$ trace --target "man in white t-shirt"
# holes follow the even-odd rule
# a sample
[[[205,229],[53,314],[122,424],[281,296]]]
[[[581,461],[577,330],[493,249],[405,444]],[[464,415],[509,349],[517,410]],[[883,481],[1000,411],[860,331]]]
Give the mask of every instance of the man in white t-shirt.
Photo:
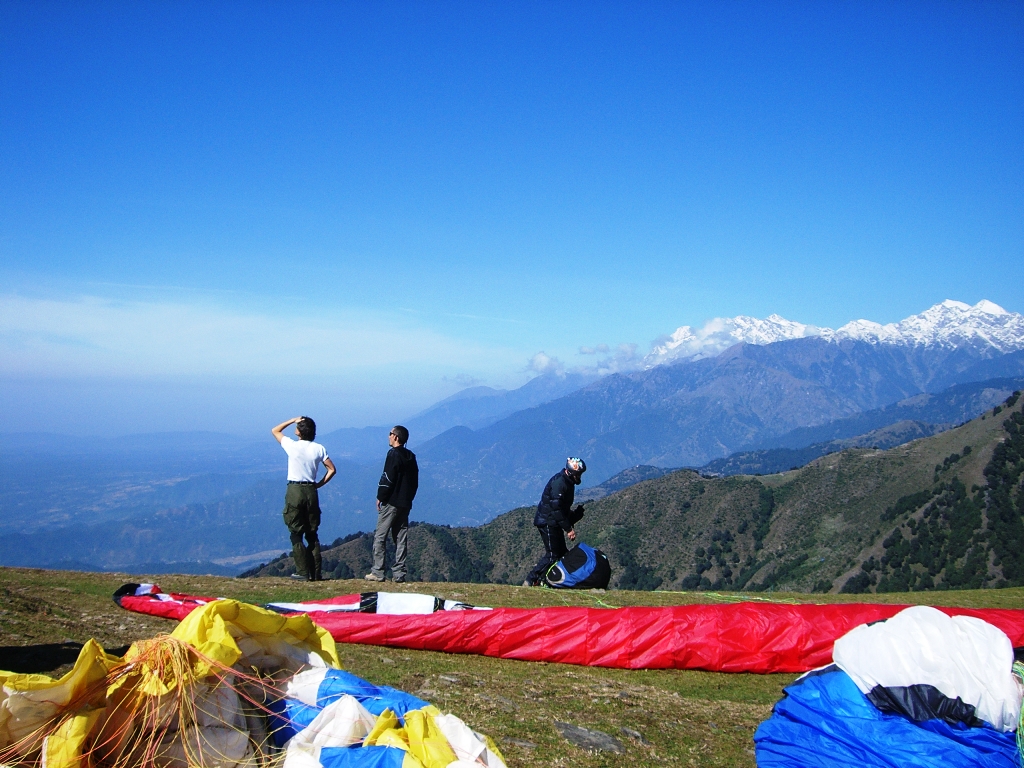
[[[288,455],[288,479],[283,516],[290,535],[297,577],[313,581],[321,581],[321,548],[317,533],[321,515],[317,490],[331,480],[337,471],[324,446],[314,442],[316,426],[312,419],[302,416],[285,421],[271,429],[272,433]],[[296,425],[295,433],[298,440],[294,440],[281,434],[291,423]],[[327,468],[323,480],[316,481],[321,463]]]

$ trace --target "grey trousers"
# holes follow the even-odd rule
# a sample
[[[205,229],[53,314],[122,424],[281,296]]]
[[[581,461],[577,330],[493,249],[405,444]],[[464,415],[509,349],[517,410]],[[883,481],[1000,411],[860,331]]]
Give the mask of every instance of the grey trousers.
[[[389,533],[396,546],[395,561],[392,567],[392,578],[396,580],[404,580],[406,576],[406,563],[409,509],[400,509],[387,503],[379,511],[373,546],[373,563],[371,571],[374,575],[383,578],[385,574],[386,562],[385,563],[386,543]]]

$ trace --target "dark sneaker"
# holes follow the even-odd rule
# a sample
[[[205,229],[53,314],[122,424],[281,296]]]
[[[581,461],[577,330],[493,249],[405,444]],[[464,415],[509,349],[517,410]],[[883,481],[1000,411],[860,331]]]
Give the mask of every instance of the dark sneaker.
[[[393,579],[393,583],[399,584],[400,583],[405,583],[406,580],[405,577],[398,577]]]
[[[297,573],[292,573],[288,577],[294,580],[298,580],[305,581],[309,578],[305,575]]]

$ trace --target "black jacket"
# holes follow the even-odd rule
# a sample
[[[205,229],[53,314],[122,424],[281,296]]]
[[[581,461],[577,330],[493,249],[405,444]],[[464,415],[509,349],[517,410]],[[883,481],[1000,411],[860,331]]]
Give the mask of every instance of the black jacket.
[[[407,510],[411,509],[413,500],[418,488],[418,467],[415,455],[403,446],[389,449],[378,487],[377,499],[383,504],[389,504],[401,509]]]
[[[545,487],[534,518],[534,525],[557,526],[568,532],[578,520],[579,516],[572,513],[570,509],[574,501],[575,485],[572,479],[562,470],[548,481]]]

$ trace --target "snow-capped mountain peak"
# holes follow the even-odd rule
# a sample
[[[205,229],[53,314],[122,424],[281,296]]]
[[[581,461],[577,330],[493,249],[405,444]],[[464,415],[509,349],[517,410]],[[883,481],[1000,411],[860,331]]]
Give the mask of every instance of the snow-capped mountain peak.
[[[984,300],[973,306],[958,301],[946,300],[922,312],[895,323],[883,325],[864,320],[853,321],[830,333],[822,334],[836,340],[847,338],[875,343],[954,347],[968,345],[990,346],[1002,354],[1024,348],[1024,316],[1008,312],[992,302]]]
[[[651,352],[645,359],[645,365],[649,367],[674,360],[687,359],[697,359],[716,356],[726,349],[740,342],[762,345],[784,340],[820,335],[820,328],[788,320],[775,313],[763,320],[743,315],[732,318],[714,318],[698,329],[683,325],[668,336],[656,342]]]
[[[1024,349],[1024,315],[1007,311],[993,302],[982,300],[973,306],[955,300],[946,300],[896,323],[881,324],[863,319],[852,321],[835,330],[794,322],[773,314],[764,320],[746,316],[712,319],[699,329],[683,326],[655,343],[650,354],[644,360],[644,367],[650,367],[671,361],[712,357],[740,342],[759,345],[811,336],[819,336],[830,341],[854,340],[877,344],[991,348],[999,354]]]
[[[987,300],[982,300],[973,308],[982,313],[997,315],[1004,315],[1011,314],[998,305]]]

